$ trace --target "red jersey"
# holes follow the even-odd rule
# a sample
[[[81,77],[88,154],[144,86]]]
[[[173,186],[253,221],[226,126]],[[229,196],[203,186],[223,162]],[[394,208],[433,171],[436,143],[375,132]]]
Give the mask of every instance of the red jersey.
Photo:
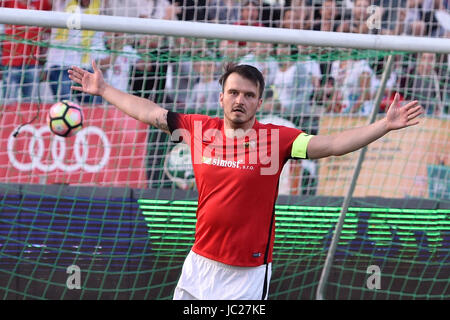
[[[262,124],[256,121],[252,129],[243,138],[227,138],[224,134],[224,120],[203,115],[189,115],[169,112],[168,123],[174,141],[180,137],[190,146],[195,178],[199,194],[198,199],[197,220],[194,246],[192,250],[200,255],[229,265],[251,267],[271,262],[275,233],[275,223],[274,208],[278,193],[278,182],[283,166],[291,156],[291,148],[294,141],[303,132],[297,129],[269,124]]]
[[[39,53],[39,46],[26,43],[21,43],[13,41],[3,41],[2,46],[2,65],[19,67],[23,65],[37,65],[39,61],[35,58]],[[16,25],[5,25],[5,34],[10,37],[20,40],[24,39],[34,41],[41,41],[45,39],[45,35],[50,35],[50,29],[47,29],[40,27],[20,26]],[[50,0],[34,0],[30,1],[18,0],[0,0],[0,6],[10,8],[34,10],[52,10],[52,5]]]

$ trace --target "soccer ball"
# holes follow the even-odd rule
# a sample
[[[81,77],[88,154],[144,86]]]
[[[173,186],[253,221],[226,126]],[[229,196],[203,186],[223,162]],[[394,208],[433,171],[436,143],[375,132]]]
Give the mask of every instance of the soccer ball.
[[[69,137],[74,135],[82,129],[83,119],[83,114],[80,106],[72,102],[67,100],[63,100],[52,105],[47,115],[47,122],[50,128],[51,132],[57,135],[64,137]]]

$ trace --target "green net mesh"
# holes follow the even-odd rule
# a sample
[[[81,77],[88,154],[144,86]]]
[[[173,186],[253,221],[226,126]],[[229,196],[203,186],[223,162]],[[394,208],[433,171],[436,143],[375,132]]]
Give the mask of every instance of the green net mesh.
[[[326,134],[365,124],[388,56],[395,55],[394,73],[389,78],[380,111],[379,119],[391,101],[393,92],[400,92],[404,100],[418,99],[427,109],[421,125],[389,135],[369,147],[336,251],[326,289],[326,299],[449,299],[450,195],[449,182],[448,65],[443,56],[364,50],[345,50],[273,44],[242,43],[227,41],[116,34],[102,34],[99,48],[48,41],[31,41],[3,34],[2,41],[39,47],[48,51],[56,49],[69,57],[74,51],[108,60],[103,69],[106,81],[115,81],[125,75],[125,91],[151,99],[172,111],[223,116],[216,99],[221,87],[217,82],[223,63],[231,61],[253,64],[262,70],[266,78],[264,104],[257,116],[259,120],[294,126],[312,134]],[[47,131],[44,116],[50,105],[62,98],[63,74],[51,77],[52,63],[39,64],[39,76],[31,83],[36,93],[31,99],[21,92],[14,96],[3,96],[1,113],[0,182],[0,297],[4,299],[171,299],[185,258],[194,240],[197,193],[188,151],[171,142],[166,134],[133,121],[105,102],[71,92],[69,98],[83,106],[86,127],[96,127],[102,131],[86,131],[83,141],[75,139],[58,142]],[[354,173],[356,154],[314,161],[289,162],[280,180],[280,194],[276,207],[276,237],[272,278],[269,293],[270,299],[315,299],[317,287],[346,190]],[[32,120],[40,112],[39,118],[22,127],[16,138],[11,137],[20,125]],[[380,269],[379,284],[374,280],[371,265]],[[1,92],[12,92],[14,85],[5,81]],[[13,68],[3,67],[3,81]],[[63,70],[74,60],[58,66]],[[24,73],[18,85],[25,85]],[[52,85],[60,88],[53,93]]]

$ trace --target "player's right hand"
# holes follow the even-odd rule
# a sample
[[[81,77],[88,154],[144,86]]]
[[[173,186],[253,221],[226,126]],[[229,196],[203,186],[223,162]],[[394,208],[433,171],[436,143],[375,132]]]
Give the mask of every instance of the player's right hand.
[[[94,72],[92,73],[88,71],[75,66],[73,66],[68,71],[70,79],[81,86],[71,86],[71,89],[84,92],[93,95],[97,95],[102,96],[106,86],[103,75],[101,71],[97,66],[94,60],[92,60],[92,67]]]

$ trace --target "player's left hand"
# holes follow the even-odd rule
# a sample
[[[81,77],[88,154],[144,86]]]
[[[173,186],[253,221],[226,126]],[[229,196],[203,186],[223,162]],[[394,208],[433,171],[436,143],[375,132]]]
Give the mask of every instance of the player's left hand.
[[[419,122],[418,118],[424,111],[422,106],[418,105],[418,101],[412,101],[403,106],[399,106],[399,95],[400,94],[396,93],[393,101],[389,107],[387,111],[386,120],[388,130],[396,130],[410,126],[417,125]]]

